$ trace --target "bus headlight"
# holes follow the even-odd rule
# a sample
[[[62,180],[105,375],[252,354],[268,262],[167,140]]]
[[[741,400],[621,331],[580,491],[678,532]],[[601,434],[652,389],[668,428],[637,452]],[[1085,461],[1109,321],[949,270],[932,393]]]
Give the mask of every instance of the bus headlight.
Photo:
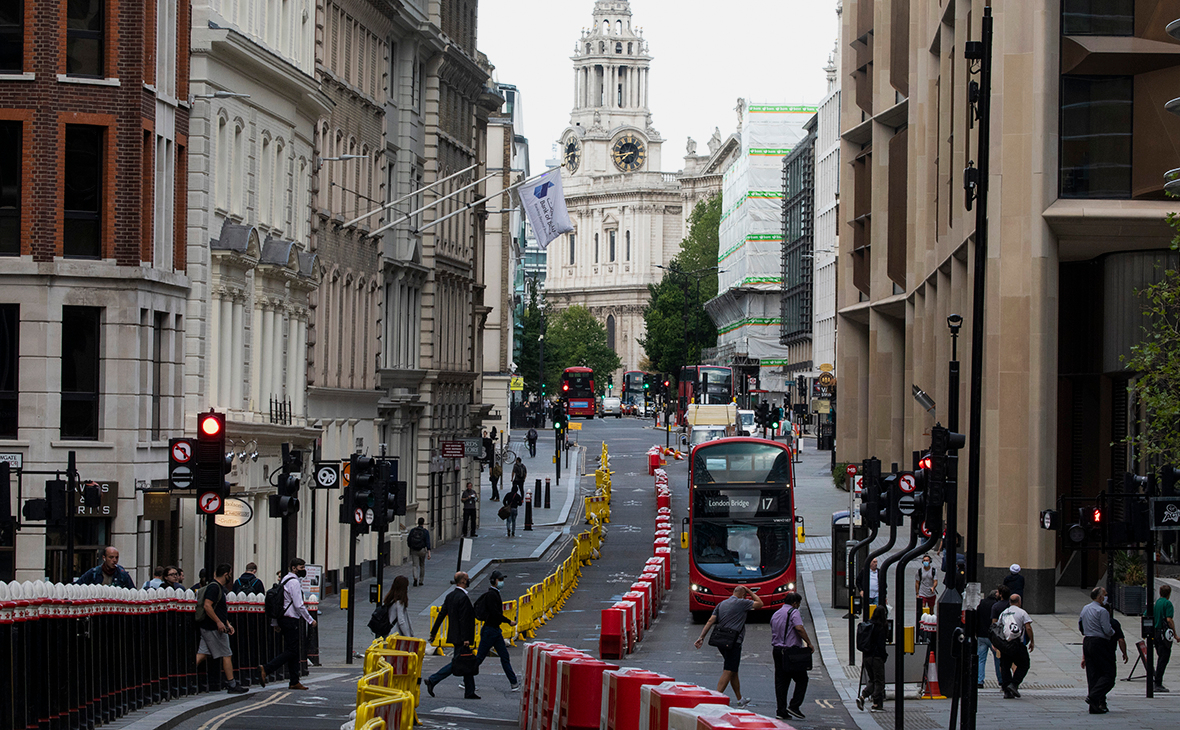
[[[776,588],[773,592],[775,594],[779,594],[794,591],[795,589],[795,583],[787,583]]]
[[[690,584],[690,591],[697,592],[706,594],[710,594],[714,593],[711,590],[704,586],[696,584]]]

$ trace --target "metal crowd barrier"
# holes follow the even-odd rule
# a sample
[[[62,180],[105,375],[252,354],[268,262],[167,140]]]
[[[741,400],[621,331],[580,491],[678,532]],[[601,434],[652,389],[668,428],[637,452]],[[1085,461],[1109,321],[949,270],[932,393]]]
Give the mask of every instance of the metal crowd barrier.
[[[156,589],[124,589],[111,586],[25,582],[0,583],[0,727],[43,730],[87,730],[114,721],[130,712],[171,699],[225,689],[220,661],[208,660],[198,669],[196,658],[199,636],[194,622],[195,594],[192,590]],[[264,610],[262,594],[228,595],[229,621],[236,630],[230,641],[239,682],[247,686],[258,684],[258,667],[281,650],[281,637],[270,626]],[[276,672],[274,679],[283,679],[285,668]]]

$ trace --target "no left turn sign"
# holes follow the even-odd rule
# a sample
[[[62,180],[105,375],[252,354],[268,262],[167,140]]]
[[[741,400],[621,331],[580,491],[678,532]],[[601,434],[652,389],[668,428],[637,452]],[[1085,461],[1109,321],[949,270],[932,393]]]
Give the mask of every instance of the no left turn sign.
[[[363,509],[358,508],[354,510],[354,522],[359,525],[364,523],[365,517],[365,513]]]
[[[174,461],[183,464],[189,462],[192,456],[192,446],[186,439],[173,444],[171,448],[171,454]]]
[[[901,475],[899,481],[899,485],[900,491],[904,494],[912,494],[916,488],[916,481],[913,474],[906,473]]]

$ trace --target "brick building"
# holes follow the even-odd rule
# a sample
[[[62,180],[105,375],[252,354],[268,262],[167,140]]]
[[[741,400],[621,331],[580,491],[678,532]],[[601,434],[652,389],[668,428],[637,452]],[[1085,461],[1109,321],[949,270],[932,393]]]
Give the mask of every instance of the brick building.
[[[64,578],[69,561],[75,575],[96,564],[95,549],[110,542],[120,548],[121,562],[141,584],[156,557],[151,548],[152,523],[143,519],[141,490],[166,479],[168,437],[180,435],[184,425],[183,346],[188,288],[183,221],[189,124],[189,4],[178,0],[130,3],[101,0],[68,3],[28,0],[0,8],[0,452],[20,455],[25,471],[63,470],[69,451],[76,451],[80,477],[100,483],[103,503],[78,520],[76,553],[66,556],[64,529],[27,521],[0,549],[0,579]],[[21,495],[25,500],[44,495],[45,476],[21,478]]]

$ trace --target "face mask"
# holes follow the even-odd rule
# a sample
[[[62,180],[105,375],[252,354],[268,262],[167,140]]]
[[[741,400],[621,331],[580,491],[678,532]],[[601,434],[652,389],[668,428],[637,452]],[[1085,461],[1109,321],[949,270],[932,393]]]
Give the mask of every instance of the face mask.
[[[931,564],[929,561],[923,563],[923,567],[925,568],[929,568]]]
[[[301,578],[306,577],[307,572],[306,569],[300,569],[296,571],[295,572],[296,575]]]

